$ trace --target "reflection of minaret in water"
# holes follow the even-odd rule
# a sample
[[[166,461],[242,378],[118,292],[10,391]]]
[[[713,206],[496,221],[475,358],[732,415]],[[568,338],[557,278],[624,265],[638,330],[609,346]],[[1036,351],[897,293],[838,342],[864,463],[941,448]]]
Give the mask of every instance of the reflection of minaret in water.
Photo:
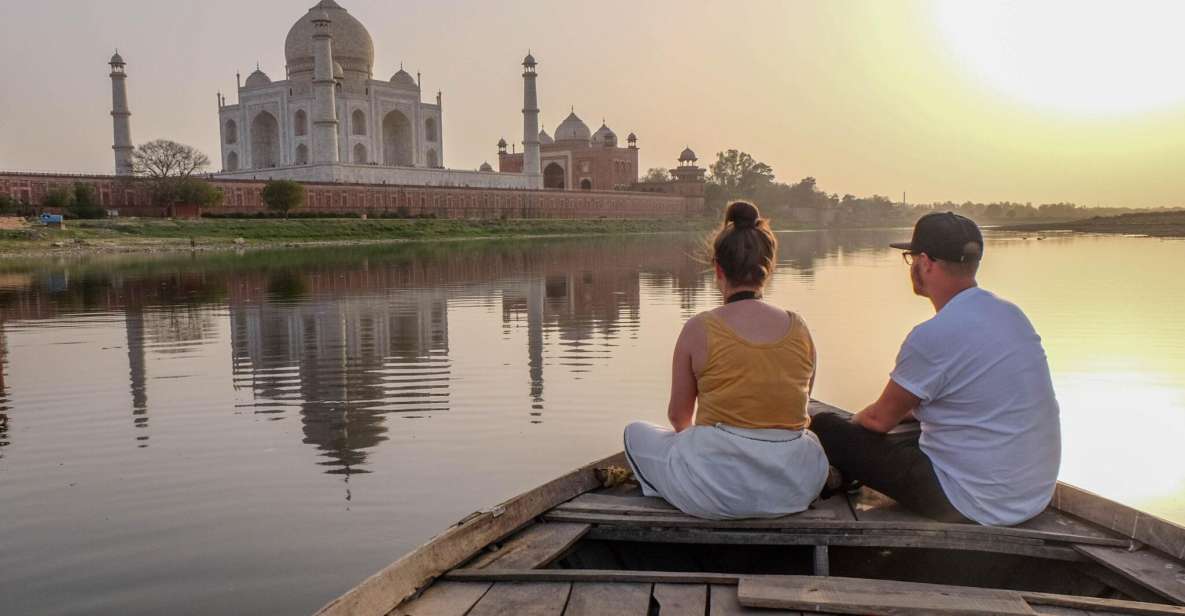
[[[543,316],[545,286],[541,280],[536,278],[529,281],[527,289],[527,322],[528,363],[530,383],[531,411],[532,423],[540,423],[543,411],[543,348],[544,344],[543,323]]]
[[[6,336],[4,329],[4,323],[0,320],[0,448],[6,447],[9,443],[8,438],[8,394],[5,379],[5,373],[7,366],[7,359]],[[0,459],[3,458],[3,449],[0,449]]]
[[[127,341],[129,372],[133,411],[133,426],[140,429],[148,427],[147,404],[145,343],[143,307],[138,305],[129,305],[125,310],[125,329]],[[147,441],[149,436],[144,435],[135,437],[139,441]],[[147,443],[142,443],[140,447],[145,447]]]

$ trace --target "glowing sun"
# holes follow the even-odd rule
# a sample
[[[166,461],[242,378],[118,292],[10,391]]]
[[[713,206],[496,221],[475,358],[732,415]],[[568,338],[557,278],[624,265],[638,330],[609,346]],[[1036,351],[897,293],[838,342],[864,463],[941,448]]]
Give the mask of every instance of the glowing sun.
[[[1093,116],[1131,114],[1185,104],[1185,74],[1181,64],[1185,56],[1185,38],[1180,31],[1185,19],[1185,1],[1167,0],[1158,2],[1133,0],[1122,1],[1078,0],[977,1],[939,0],[935,6],[936,21],[957,60],[1004,95],[1054,112]]]

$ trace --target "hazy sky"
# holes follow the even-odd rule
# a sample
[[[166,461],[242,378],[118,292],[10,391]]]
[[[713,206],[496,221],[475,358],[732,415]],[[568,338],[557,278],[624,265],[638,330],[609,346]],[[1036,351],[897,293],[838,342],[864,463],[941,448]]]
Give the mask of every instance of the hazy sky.
[[[1177,29],[1185,20],[1185,2],[1029,2],[740,0],[735,2],[602,0],[594,3],[436,0],[338,0],[368,27],[376,43],[375,78],[388,79],[402,61],[410,72],[422,71],[426,100],[444,90],[445,164],[460,169],[495,161],[498,137],[521,141],[521,58],[530,47],[540,62],[540,95],[544,126],[551,132],[572,105],[594,131],[604,117],[622,139],[631,130],[639,134],[643,168],[671,165],[685,144],[697,151],[704,167],[720,150],[737,147],[772,165],[781,181],[813,176],[827,192],[907,196],[909,201],[961,200],[1070,201],[1088,205],[1185,206],[1185,41]],[[284,78],[284,35],[315,0],[42,0],[4,3],[5,34],[0,39],[6,86],[0,94],[0,170],[111,172],[110,88],[106,63],[116,46],[127,60],[135,142],[161,137],[193,144],[218,160],[216,91],[234,101],[235,70],[248,74],[258,61],[274,80]]]

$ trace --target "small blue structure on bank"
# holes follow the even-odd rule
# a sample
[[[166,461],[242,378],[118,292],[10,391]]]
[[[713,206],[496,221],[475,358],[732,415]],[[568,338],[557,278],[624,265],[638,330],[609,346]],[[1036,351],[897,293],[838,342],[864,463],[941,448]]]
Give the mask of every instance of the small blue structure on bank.
[[[39,219],[42,224],[47,226],[60,228],[64,226],[64,218],[62,215],[46,213],[41,213]]]

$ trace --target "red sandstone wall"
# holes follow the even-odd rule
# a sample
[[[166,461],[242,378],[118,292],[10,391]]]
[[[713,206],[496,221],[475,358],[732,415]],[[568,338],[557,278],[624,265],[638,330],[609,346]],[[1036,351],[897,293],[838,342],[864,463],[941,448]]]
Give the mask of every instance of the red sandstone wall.
[[[432,216],[442,218],[678,218],[703,213],[703,198],[615,191],[538,191],[457,187],[398,186],[306,183],[307,199],[301,211],[363,213],[374,215]],[[137,214],[148,205],[145,189],[136,182],[113,176],[85,176],[9,173],[0,172],[0,193],[37,205],[52,188],[72,186],[76,181],[94,185],[105,208],[135,208]],[[209,209],[207,213],[258,212],[265,209],[261,196],[264,181],[210,181],[224,191],[224,201],[222,207]]]

